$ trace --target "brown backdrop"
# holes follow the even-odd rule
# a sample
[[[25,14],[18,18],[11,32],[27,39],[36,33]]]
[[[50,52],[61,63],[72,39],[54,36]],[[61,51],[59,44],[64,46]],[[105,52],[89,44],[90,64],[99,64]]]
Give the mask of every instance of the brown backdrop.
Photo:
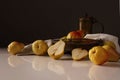
[[[10,0],[6,1],[2,0],[3,1],[0,1],[0,43],[1,48],[3,46],[7,46],[11,41],[15,40],[28,43],[32,42],[37,39],[43,39],[56,38],[61,37],[65,35],[70,31],[78,29],[79,18],[83,16],[84,16],[85,12],[86,12],[90,15],[88,16],[93,16],[99,21],[104,24],[105,28],[105,33],[112,34],[117,36],[120,37],[119,33],[120,31],[119,4],[119,0]],[[97,24],[96,27],[93,29],[97,30],[98,29]]]

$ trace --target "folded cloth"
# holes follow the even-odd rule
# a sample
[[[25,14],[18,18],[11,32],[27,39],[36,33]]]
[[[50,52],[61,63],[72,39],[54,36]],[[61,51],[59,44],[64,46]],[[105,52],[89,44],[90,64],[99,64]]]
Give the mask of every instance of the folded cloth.
[[[98,39],[103,39],[101,40],[108,41],[106,40],[110,41],[114,42],[114,43],[116,47],[117,52],[120,53],[120,47],[118,41],[118,37],[113,35],[102,33],[97,33],[95,34],[86,34],[84,38],[93,39],[97,40]]]

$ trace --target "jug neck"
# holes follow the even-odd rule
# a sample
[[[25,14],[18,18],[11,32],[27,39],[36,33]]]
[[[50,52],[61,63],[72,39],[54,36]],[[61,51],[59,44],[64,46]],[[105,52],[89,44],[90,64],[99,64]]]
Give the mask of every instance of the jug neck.
[[[93,17],[89,17],[86,13],[85,16],[80,18],[79,25],[79,29],[84,31],[86,33],[84,34],[92,33],[92,28],[93,24],[97,22],[97,20]]]

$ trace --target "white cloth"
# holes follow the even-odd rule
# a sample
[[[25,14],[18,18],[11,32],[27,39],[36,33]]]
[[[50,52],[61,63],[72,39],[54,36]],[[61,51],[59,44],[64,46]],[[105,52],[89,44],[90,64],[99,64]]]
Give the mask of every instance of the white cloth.
[[[117,37],[113,35],[102,33],[97,33],[95,34],[89,34],[85,35],[84,39],[85,38],[92,39],[101,39],[106,41],[107,40],[114,42],[115,46],[116,44],[116,49],[119,54],[120,52],[120,47],[118,41],[118,37]]]

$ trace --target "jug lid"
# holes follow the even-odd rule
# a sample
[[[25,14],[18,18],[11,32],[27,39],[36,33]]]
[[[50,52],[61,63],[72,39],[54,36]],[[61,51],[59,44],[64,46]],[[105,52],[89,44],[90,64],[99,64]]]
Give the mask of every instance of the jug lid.
[[[92,23],[96,23],[98,21],[92,16],[88,16],[87,12],[86,14],[85,12],[85,16],[81,17],[80,20],[81,21],[88,21]]]

